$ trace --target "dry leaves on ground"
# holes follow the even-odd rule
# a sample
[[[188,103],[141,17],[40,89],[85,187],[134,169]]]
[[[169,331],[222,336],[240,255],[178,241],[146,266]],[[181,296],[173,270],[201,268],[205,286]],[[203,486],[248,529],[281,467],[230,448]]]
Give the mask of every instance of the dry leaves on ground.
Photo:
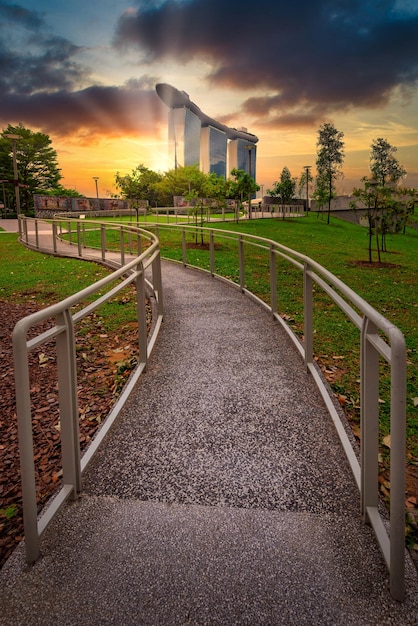
[[[81,450],[85,448],[107,415],[136,364],[138,338],[136,323],[128,324],[118,330],[118,335],[108,335],[101,327],[100,317],[92,320],[87,319],[82,322],[85,326],[83,336],[77,336],[78,401]],[[0,301],[0,568],[23,536],[22,506],[12,346],[12,332],[17,320],[37,310],[36,303],[19,304]],[[35,351],[30,356],[31,397],[33,422],[34,452],[39,511],[61,483],[60,432],[55,350],[53,342]],[[48,324],[42,324],[42,330],[47,330]],[[152,317],[148,307],[149,324]],[[94,332],[89,329],[94,325]]]

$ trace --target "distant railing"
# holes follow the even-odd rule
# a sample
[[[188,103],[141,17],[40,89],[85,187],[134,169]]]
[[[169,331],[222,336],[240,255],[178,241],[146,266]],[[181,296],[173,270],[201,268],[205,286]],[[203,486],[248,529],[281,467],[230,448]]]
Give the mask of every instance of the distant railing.
[[[72,242],[79,257],[95,259],[113,266],[122,266],[110,275],[60,302],[41,310],[18,321],[13,332],[13,344],[16,398],[20,453],[22,494],[26,553],[26,559],[30,564],[39,558],[39,538],[56,513],[67,498],[76,496],[81,489],[81,475],[106,434],[139,377],[145,369],[162,322],[163,306],[159,243],[157,237],[151,233],[131,225],[124,227],[92,223],[91,228],[99,228],[101,246],[99,253],[83,248],[80,228],[76,228],[77,240]],[[79,322],[130,284],[136,286],[138,337],[138,364],[117,402],[99,432],[80,459],[78,423],[76,351],[75,345],[76,327]],[[63,486],[38,520],[33,443],[29,368],[29,353],[55,338],[56,350],[60,421]],[[30,247],[40,251],[70,256],[68,249],[69,245],[58,239],[59,222],[48,223],[21,217],[19,229],[21,241]],[[151,335],[147,339],[147,292],[155,299],[153,327]],[[115,252],[106,248],[106,239],[112,231],[117,233],[121,247]],[[54,320],[50,330],[36,334],[36,326],[47,320]],[[91,297],[97,298],[72,314],[72,309]],[[144,274],[149,267],[152,272],[152,283]],[[133,250],[133,241],[136,245],[135,255],[126,258]],[[104,289],[108,290],[103,296],[98,294]],[[29,330],[34,337],[28,340]]]
[[[322,395],[336,428],[360,492],[361,511],[365,521],[370,523],[373,528],[390,574],[391,595],[398,600],[403,600],[405,593],[404,573],[405,569],[405,503],[406,387],[406,349],[404,337],[401,331],[334,275],[312,259],[272,240],[227,230],[186,226],[171,226],[155,224],[154,228],[160,239],[160,245],[164,250],[164,232],[177,233],[178,247],[181,251],[181,263],[185,266],[195,266],[187,260],[191,252],[190,239],[201,241],[202,234],[208,242],[208,257],[206,270],[212,275],[229,282],[270,310],[274,318],[283,326],[304,360],[307,369],[312,375]],[[359,331],[360,365],[360,399],[361,458],[359,462],[340,416],[330,396],[328,387],[315,362],[313,349],[314,341],[314,314],[322,314],[314,305],[314,285],[332,300]],[[391,436],[390,455],[390,531],[389,536],[379,510],[378,456],[379,452],[379,356],[390,365],[390,431]],[[279,257],[300,270],[303,280],[303,314],[304,328],[303,343],[279,312],[280,288],[276,266]],[[268,304],[246,288],[246,272],[252,269],[246,261],[247,248],[264,251],[266,259],[264,267],[269,274],[270,291]],[[237,279],[233,281],[216,272],[216,254],[225,242],[237,250]]]

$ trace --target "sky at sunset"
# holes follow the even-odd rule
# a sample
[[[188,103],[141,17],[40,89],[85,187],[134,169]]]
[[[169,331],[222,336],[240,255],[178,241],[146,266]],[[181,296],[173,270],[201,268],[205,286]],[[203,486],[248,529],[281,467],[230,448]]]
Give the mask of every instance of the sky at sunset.
[[[338,185],[339,193],[349,193],[363,175],[367,175],[371,142],[381,136],[398,148],[397,157],[408,173],[405,185],[418,187],[418,0],[258,0],[134,0],[130,2],[122,0],[18,0],[14,3],[0,1],[0,128],[17,124],[49,134],[64,176],[62,184],[88,196],[95,196],[94,176],[98,176],[99,193],[102,198],[115,191],[114,177],[117,172],[125,175],[141,163],[156,171],[166,171],[175,165],[168,160],[167,107],[157,98],[155,84],[166,82],[185,92],[208,115],[232,127],[244,127],[258,136],[257,181],[267,191],[286,165],[295,177],[309,164],[315,174],[316,144],[319,125],[330,121],[344,134],[345,146],[344,178]]]

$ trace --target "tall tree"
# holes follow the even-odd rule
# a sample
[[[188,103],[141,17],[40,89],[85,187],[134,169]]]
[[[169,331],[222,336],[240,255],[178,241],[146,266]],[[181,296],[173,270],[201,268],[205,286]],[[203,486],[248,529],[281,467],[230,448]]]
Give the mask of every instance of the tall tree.
[[[318,148],[316,165],[317,169],[318,177],[321,181],[327,183],[328,223],[330,222],[330,210],[332,197],[335,197],[335,183],[337,179],[343,176],[342,171],[342,166],[344,158],[344,140],[343,142],[344,133],[336,129],[333,123],[325,123],[319,127],[318,133],[317,148]]]
[[[21,192],[21,205],[23,211],[32,208],[33,194],[39,192],[58,187],[62,178],[57,160],[57,153],[52,147],[52,142],[48,135],[30,130],[20,124],[16,126],[9,125],[1,134],[0,141],[0,174],[3,179],[13,179],[13,167],[12,146],[7,134],[18,135],[22,138],[16,141],[16,157],[19,182],[22,186]]]

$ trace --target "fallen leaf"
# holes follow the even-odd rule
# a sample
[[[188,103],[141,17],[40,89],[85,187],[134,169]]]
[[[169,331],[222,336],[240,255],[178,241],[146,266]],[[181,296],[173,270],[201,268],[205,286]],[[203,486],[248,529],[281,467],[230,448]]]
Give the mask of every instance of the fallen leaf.
[[[383,438],[382,442],[386,447],[391,448],[391,435],[389,434]]]

